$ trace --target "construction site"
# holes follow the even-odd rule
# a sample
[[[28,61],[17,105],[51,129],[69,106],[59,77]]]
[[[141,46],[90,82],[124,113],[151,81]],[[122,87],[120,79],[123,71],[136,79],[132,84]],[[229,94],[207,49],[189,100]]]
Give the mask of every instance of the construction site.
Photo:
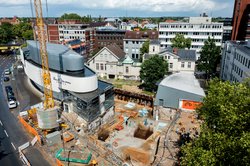
[[[33,90],[34,92],[41,101],[27,107],[23,110],[19,112],[18,119],[22,125],[32,138],[31,145],[38,143],[44,154],[50,159],[51,165],[65,166],[68,165],[100,165],[107,166],[115,165],[120,166],[173,165],[179,162],[177,158],[179,147],[178,142],[183,135],[187,133],[192,137],[196,137],[199,132],[200,122],[193,110],[188,110],[184,111],[178,108],[169,108],[155,105],[155,97],[127,90],[115,88],[112,84],[98,79],[96,73],[84,64],[84,58],[66,46],[58,44],[48,43],[46,40],[46,32],[42,12],[42,7],[41,0],[34,0],[34,7],[36,15],[36,40],[32,41],[27,41],[27,46],[21,48],[18,62],[22,67],[22,71],[26,78],[28,88]],[[19,152],[26,164],[30,165],[29,161],[25,158],[25,148],[29,146],[29,143],[19,148]]]

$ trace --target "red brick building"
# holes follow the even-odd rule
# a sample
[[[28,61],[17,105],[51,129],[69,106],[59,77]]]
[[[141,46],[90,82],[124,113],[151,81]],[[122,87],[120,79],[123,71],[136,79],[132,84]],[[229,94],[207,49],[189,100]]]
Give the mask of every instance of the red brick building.
[[[50,24],[47,26],[48,36],[48,41],[52,43],[58,43],[56,44],[60,43],[59,40],[59,34],[58,25],[56,24]]]
[[[232,36],[231,40],[243,40],[250,39],[250,15],[249,17],[250,11],[250,0],[235,0],[233,18],[233,27]]]

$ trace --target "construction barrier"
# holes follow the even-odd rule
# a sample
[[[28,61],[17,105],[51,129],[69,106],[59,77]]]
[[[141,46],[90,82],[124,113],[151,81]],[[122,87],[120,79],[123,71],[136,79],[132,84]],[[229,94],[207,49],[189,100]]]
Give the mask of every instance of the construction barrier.
[[[30,162],[28,161],[24,154],[20,151],[19,152],[19,156],[23,163],[27,166],[31,166]]]
[[[183,100],[181,101],[182,103],[181,108],[183,109],[194,110],[200,106],[201,106],[201,104],[203,103],[189,100]]]
[[[59,160],[69,162],[79,163],[84,164],[88,164],[91,159],[92,155],[90,152],[87,158],[88,159],[82,160],[83,159],[72,158],[62,157],[61,154],[64,150],[65,151],[62,147],[61,149],[60,149],[56,152],[55,157]],[[67,151],[69,150],[65,150]]]
[[[64,166],[61,162],[61,161],[56,158],[56,160],[57,166]]]
[[[41,140],[40,136],[36,130],[31,126],[20,116],[18,116],[18,118],[21,123],[28,132],[37,137],[38,142],[41,144]]]

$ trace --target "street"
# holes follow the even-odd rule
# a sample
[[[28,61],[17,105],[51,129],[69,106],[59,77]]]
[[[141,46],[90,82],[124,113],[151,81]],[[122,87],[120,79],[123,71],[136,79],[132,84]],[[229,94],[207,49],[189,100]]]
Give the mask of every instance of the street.
[[[22,127],[20,123],[19,123],[17,119],[17,115],[20,109],[23,109],[24,106],[22,102],[16,109],[9,110],[6,97],[2,87],[3,83],[3,71],[11,66],[14,61],[14,57],[10,56],[0,56],[0,71],[1,77],[0,100],[0,106],[1,104],[0,113],[0,165],[22,165],[22,161],[19,158],[18,147],[27,142],[31,141],[32,139]],[[39,166],[50,165],[38,149],[34,146],[29,146],[25,151],[25,155],[31,164],[32,165]],[[15,96],[19,101],[19,96],[22,96],[22,94],[15,94]],[[12,85],[13,90],[18,85]],[[27,101],[26,105],[30,103]]]

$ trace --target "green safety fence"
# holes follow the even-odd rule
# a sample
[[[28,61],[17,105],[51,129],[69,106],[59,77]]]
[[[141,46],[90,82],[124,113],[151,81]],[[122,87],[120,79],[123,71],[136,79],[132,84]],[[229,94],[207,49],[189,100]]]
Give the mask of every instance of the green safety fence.
[[[80,163],[84,164],[88,164],[91,159],[92,155],[92,153],[89,153],[89,154],[86,160],[79,159],[73,158],[66,158],[61,156],[61,153],[64,151],[62,147],[61,149],[58,150],[55,155],[56,158],[62,161],[71,162]]]

